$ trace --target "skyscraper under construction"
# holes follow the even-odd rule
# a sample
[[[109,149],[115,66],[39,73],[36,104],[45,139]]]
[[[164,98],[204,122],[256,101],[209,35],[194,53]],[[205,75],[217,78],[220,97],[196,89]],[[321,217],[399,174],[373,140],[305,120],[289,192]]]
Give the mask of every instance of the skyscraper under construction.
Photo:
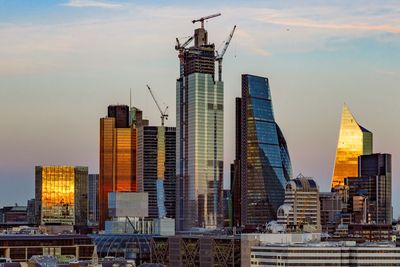
[[[217,14],[196,20],[192,23],[201,22],[201,27],[195,30],[194,36],[181,46],[179,40],[176,48],[179,52],[180,66],[180,76],[177,80],[176,95],[177,107],[176,128],[177,152],[177,199],[176,218],[177,230],[189,230],[194,227],[214,228],[222,225],[223,220],[222,211],[223,165],[223,120],[224,116],[223,95],[223,83],[220,79],[216,80],[215,75],[215,61],[219,59],[214,44],[208,42],[208,34],[204,26],[204,20],[221,15]],[[194,46],[186,48],[186,45],[194,38]]]

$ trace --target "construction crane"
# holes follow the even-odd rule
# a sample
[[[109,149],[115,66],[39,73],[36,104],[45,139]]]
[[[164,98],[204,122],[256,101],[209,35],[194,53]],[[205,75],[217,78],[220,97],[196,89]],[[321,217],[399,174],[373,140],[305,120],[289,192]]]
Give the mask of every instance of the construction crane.
[[[210,15],[208,16],[193,20],[192,22],[193,24],[197,22],[201,22],[201,28],[204,29],[204,22],[205,20],[220,16],[221,14],[222,13],[218,13],[216,14]]]
[[[176,41],[175,50],[178,50],[179,51],[184,49],[194,38],[195,37],[191,36],[182,44],[180,44],[179,38],[176,38]]]
[[[168,111],[168,107],[167,105],[164,111],[163,111],[150,87],[148,86],[150,85],[146,85],[154,101],[157,106],[158,110],[159,109],[161,116],[160,115],[161,121],[161,125],[164,126],[164,120],[168,120],[168,116],[167,111]]]
[[[221,81],[222,79],[222,65],[223,57],[231,41],[235,31],[236,27],[236,25],[234,25],[233,29],[226,40],[223,48],[221,52],[216,51],[216,55],[215,59],[218,63],[218,80]]]

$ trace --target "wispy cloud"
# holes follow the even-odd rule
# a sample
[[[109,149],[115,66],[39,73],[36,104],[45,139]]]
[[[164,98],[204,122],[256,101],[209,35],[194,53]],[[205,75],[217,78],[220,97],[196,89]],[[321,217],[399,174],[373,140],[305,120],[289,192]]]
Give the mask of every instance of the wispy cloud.
[[[390,71],[381,69],[377,69],[375,72],[382,75],[391,76],[397,76],[397,73],[393,71]]]
[[[123,6],[120,4],[116,4],[110,3],[94,0],[68,0],[70,1],[61,5],[72,7],[82,8],[89,7],[100,8],[111,9],[120,8]]]
[[[211,11],[204,8],[192,8],[170,5],[161,6],[145,5],[136,5],[118,2],[90,0],[71,0],[63,5],[76,7],[118,8],[123,6],[124,12],[110,18],[104,19],[95,12],[90,17],[80,18],[72,22],[60,20],[50,24],[0,24],[0,49],[0,73],[24,73],[33,70],[38,72],[64,68],[89,65],[93,67],[104,65],[97,61],[107,57],[111,62],[123,61],[126,56],[145,61],[151,58],[175,57],[173,47],[175,37],[191,34],[194,28],[190,20]],[[239,24],[232,43],[237,49],[238,53],[251,59],[252,56],[269,56],[276,53],[307,53],[311,51],[330,51],[350,47],[346,45],[359,38],[372,38],[378,42],[386,43],[390,42],[397,46],[399,42],[400,6],[369,6],[366,11],[363,6],[358,5],[348,9],[342,6],[327,6],[282,8],[264,7],[223,7],[216,9],[224,15],[205,24],[210,33],[210,39],[218,45],[227,37],[234,24]],[[73,58],[86,58],[85,63],[79,62]]]

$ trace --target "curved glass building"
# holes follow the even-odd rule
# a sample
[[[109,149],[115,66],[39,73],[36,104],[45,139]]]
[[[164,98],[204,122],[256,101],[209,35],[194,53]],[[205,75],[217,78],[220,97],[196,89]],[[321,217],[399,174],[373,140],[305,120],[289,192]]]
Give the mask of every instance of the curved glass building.
[[[283,204],[285,195],[285,186],[292,176],[292,170],[291,163],[286,141],[279,127],[275,121],[274,116],[269,85],[268,78],[245,74],[242,77],[242,89],[240,137],[236,142],[240,142],[241,152],[241,225],[253,225],[264,224],[269,221],[276,219],[276,213],[279,206]]]

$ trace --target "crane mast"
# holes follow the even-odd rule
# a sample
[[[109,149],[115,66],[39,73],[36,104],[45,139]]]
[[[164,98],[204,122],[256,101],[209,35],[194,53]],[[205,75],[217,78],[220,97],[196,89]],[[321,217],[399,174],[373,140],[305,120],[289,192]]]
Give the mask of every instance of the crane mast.
[[[224,46],[221,52],[219,54],[217,50],[215,59],[218,63],[218,80],[221,81],[222,79],[222,63],[224,54],[225,54],[232,39],[236,28],[236,25],[234,25],[234,26],[226,41],[225,42]]]
[[[164,120],[168,120],[168,115],[167,113],[168,107],[167,105],[164,111],[163,111],[155,96],[153,92],[149,86],[150,85],[146,85],[156,105],[159,110],[160,114],[161,114],[160,119],[161,117],[161,125],[164,126]]]

